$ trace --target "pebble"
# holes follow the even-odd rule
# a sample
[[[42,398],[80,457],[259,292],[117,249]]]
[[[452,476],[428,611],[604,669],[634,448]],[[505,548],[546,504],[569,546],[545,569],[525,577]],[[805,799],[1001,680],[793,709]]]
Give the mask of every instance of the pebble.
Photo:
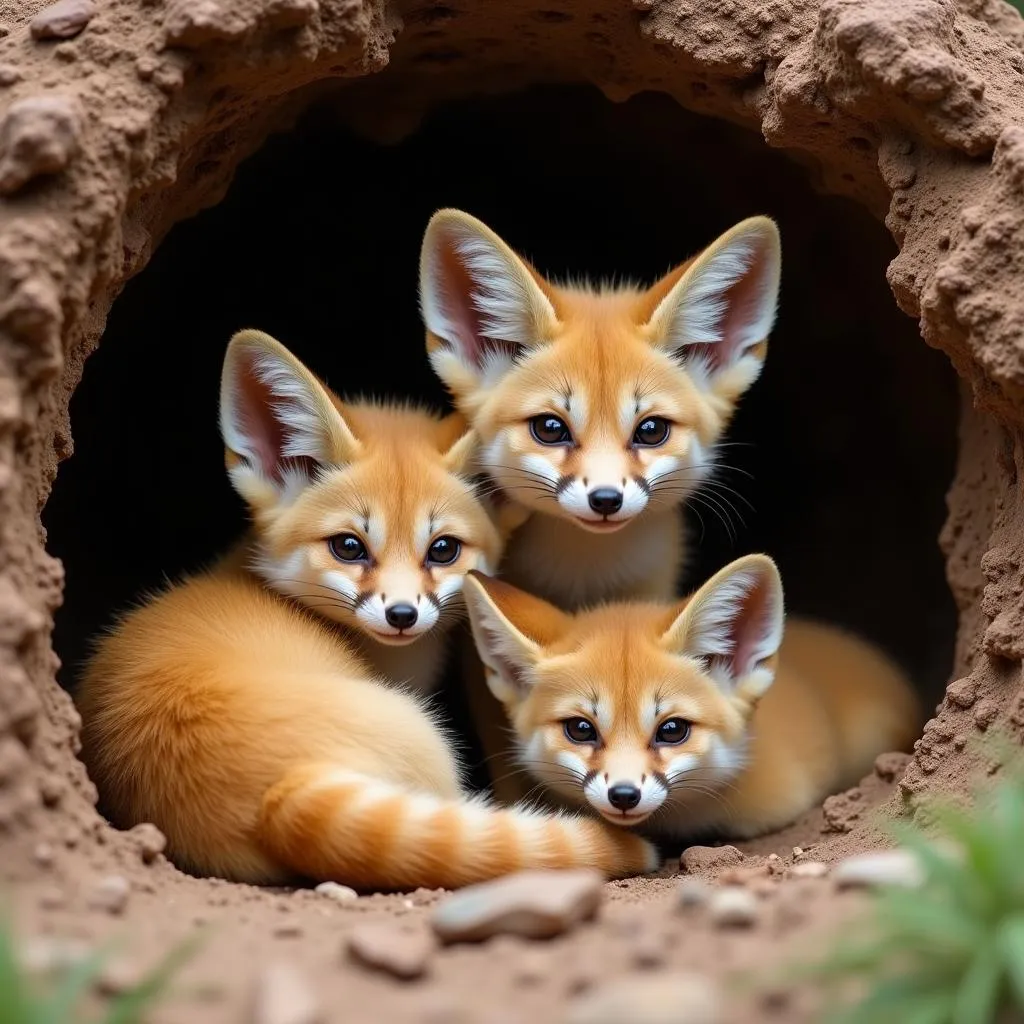
[[[18,960],[23,970],[31,974],[48,974],[58,970],[65,970],[82,962],[93,952],[86,943],[71,939],[57,939],[46,935],[27,940],[18,951]]]
[[[595,916],[603,898],[603,877],[599,872],[589,869],[558,871],[523,871],[489,882],[462,889],[438,905],[431,917],[432,927],[441,940],[448,943],[480,941],[498,934],[511,934],[534,939],[558,935]]]
[[[112,914],[120,914],[126,907],[131,891],[131,885],[127,879],[119,875],[110,875],[101,880],[92,893],[89,902],[93,908],[105,910]]]
[[[324,1018],[317,997],[307,979],[292,966],[285,963],[275,963],[265,968],[257,978],[253,1005],[252,1024],[321,1024]]]
[[[150,864],[154,862],[158,856],[162,854],[166,848],[167,840],[164,834],[154,825],[150,823],[140,823],[129,830],[128,835],[134,844],[143,863]]]
[[[790,875],[795,878],[823,878],[828,872],[828,867],[825,863],[818,861],[805,861],[794,865],[790,869]]]
[[[33,38],[38,41],[72,38],[82,32],[97,12],[92,0],[58,0],[37,13],[30,23],[30,32]]]
[[[705,846],[691,846],[683,852],[680,858],[680,865],[683,872],[687,874],[706,873],[715,873],[726,868],[735,867],[743,862],[744,856],[738,849],[732,846],[711,847]]]
[[[646,972],[641,975],[628,975],[592,988],[572,1001],[566,1019],[567,1024],[677,1024],[719,1024],[723,1017],[720,995],[714,985],[707,978],[691,973],[669,973],[653,974]]]
[[[756,896],[747,890],[737,886],[724,886],[714,891],[709,902],[709,912],[712,922],[720,927],[749,927],[757,921],[759,910]]]
[[[34,847],[33,854],[33,858],[36,864],[41,867],[47,868],[53,865],[55,857],[55,853],[54,849],[49,843],[41,842]]]
[[[839,863],[833,870],[833,877],[838,888],[859,888],[892,885],[914,888],[920,886],[924,879],[924,871],[918,859],[908,850],[894,849],[873,852],[852,856]]]
[[[711,887],[700,879],[693,877],[682,877],[676,887],[677,908],[684,910],[706,905],[710,899]]]
[[[326,881],[316,886],[314,891],[319,894],[340,903],[345,903],[354,901],[358,899],[358,895],[357,891],[347,886],[331,881]]]
[[[382,971],[402,980],[416,979],[424,975],[430,966],[436,946],[428,933],[408,931],[390,924],[368,924],[357,926],[348,934],[346,944],[350,958],[365,966]]]
[[[58,95],[28,96],[11,104],[0,122],[0,194],[9,196],[37,177],[55,173],[67,167],[79,146],[81,119],[78,107],[70,98]],[[64,839],[69,847],[77,843],[79,838],[76,833],[73,840]]]
[[[114,958],[103,965],[96,977],[95,984],[96,990],[101,994],[109,997],[122,995],[138,988],[145,979],[145,972],[135,963],[129,960],[121,958]]]

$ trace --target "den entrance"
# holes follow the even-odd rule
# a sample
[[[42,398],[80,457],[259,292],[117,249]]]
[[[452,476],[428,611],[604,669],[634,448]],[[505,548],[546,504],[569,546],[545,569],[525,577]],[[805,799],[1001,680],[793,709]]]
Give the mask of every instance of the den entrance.
[[[76,454],[62,465],[44,516],[50,550],[66,565],[66,599],[57,616],[54,643],[62,662],[61,683],[72,691],[91,638],[144,592],[210,561],[242,529],[242,511],[226,480],[217,425],[218,379],[226,340],[241,327],[257,327],[276,336],[341,393],[409,396],[441,405],[445,395],[426,364],[416,298],[418,247],[428,216],[439,206],[456,205],[480,217],[547,274],[652,280],[743,217],[762,212],[779,220],[783,243],[782,300],[765,371],[746,399],[723,447],[718,481],[688,512],[696,556],[688,571],[687,587],[745,551],[765,550],[780,562],[790,610],[846,625],[882,645],[913,674],[929,704],[941,697],[952,662],[956,615],[937,541],[954,466],[958,401],[954,374],[943,356],[921,342],[916,323],[897,310],[884,275],[896,247],[883,226],[850,201],[814,193],[804,170],[748,132],[687,113],[663,95],[647,94],[615,106],[589,87],[544,87],[501,98],[457,103],[438,110],[402,143],[382,147],[343,129],[329,105],[311,111],[291,133],[273,138],[241,167],[224,202],[175,228],[115,304],[104,336],[70,405]],[[455,723],[465,718],[456,686],[445,694]],[[477,747],[466,737],[477,783],[487,782]]]

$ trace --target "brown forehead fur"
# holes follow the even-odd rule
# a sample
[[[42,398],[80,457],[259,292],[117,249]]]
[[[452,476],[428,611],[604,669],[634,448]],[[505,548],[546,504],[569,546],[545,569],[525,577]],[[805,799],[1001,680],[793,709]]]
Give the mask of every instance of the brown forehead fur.
[[[351,465],[330,471],[325,480],[307,490],[276,518],[268,541],[282,550],[313,541],[371,518],[384,521],[388,547],[411,548],[417,527],[425,515],[436,517],[437,525],[449,528],[465,542],[481,549],[493,562],[500,548],[497,533],[469,483],[445,469],[443,455],[466,430],[466,421],[459,413],[443,417],[424,409],[366,402],[344,403],[331,394],[331,399],[360,445],[360,454]]]
[[[682,272],[679,268],[667,277],[674,279],[648,290],[627,287],[598,290],[589,288],[559,287],[546,282],[545,289],[558,318],[548,342],[533,350],[525,364],[506,375],[493,389],[482,408],[476,423],[486,435],[522,418],[521,402],[534,390],[545,391],[551,400],[575,388],[583,391],[589,425],[606,425],[617,436],[621,397],[625,388],[634,388],[639,399],[645,392],[654,391],[672,406],[657,410],[696,432],[703,443],[710,443],[725,427],[724,410],[716,410],[673,357],[654,348],[644,333],[644,326],[659,301]]]
[[[539,682],[528,699],[529,714],[537,721],[563,713],[566,700],[575,697],[585,700],[597,697],[600,703],[615,713],[615,731],[635,732],[639,725],[641,711],[657,694],[665,714],[675,712],[707,728],[730,731],[736,726],[736,711],[697,664],[679,657],[661,638],[687,602],[673,604],[634,602],[610,604],[572,615],[563,634],[545,646],[538,670]]]
[[[673,699],[686,698],[686,716],[709,728],[732,732],[738,727],[737,711],[722,696],[716,685],[694,664],[681,659],[662,637],[690,601],[690,597],[674,602],[613,602],[571,615],[502,581],[473,573],[508,620],[543,649],[539,663],[539,681],[515,714],[520,726],[528,719],[534,727],[566,714],[566,702],[578,697],[581,713],[586,713],[583,703],[595,697],[617,711],[617,725],[631,732],[643,705],[657,692],[665,702],[666,710],[674,710]]]

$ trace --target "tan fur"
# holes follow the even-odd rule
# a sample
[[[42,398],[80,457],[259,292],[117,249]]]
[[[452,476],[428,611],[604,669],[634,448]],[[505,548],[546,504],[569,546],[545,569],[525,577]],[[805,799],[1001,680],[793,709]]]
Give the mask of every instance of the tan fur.
[[[857,783],[882,751],[908,749],[921,724],[920,708],[904,675],[874,647],[831,626],[790,619],[781,646],[782,592],[773,563],[763,556],[749,556],[726,567],[687,601],[672,603],[613,603],[571,616],[503,582],[471,573],[465,590],[478,647],[517,736],[522,760],[562,801],[595,808],[611,821],[679,839],[714,834],[743,839],[785,826],[828,795]],[[637,812],[621,812],[609,804],[606,790],[620,781],[633,783],[643,795]],[[599,725],[600,744],[571,743],[562,722],[580,715]],[[729,610],[728,631],[717,654],[695,654],[716,632],[701,625],[701,615],[722,615]],[[677,746],[655,744],[656,727],[675,716],[691,724],[688,739]],[[727,680],[722,665],[759,644],[756,658]],[[741,575],[755,581],[727,606],[723,594]]]
[[[648,844],[578,816],[495,809],[464,795],[459,769],[445,734],[413,690],[428,691],[441,662],[445,618],[409,646],[396,647],[369,636],[346,604],[328,597],[334,566],[325,561],[328,536],[368,521],[380,540],[370,565],[343,567],[344,578],[370,589],[397,566],[425,590],[498,556],[501,542],[469,483],[458,477],[453,452],[464,429],[423,412],[342,403],[303,383],[299,404],[316,408],[319,424],[306,439],[291,437],[256,399],[243,416],[230,403],[247,401],[260,390],[250,371],[266,353],[291,386],[309,372],[271,338],[243,331],[228,348],[224,433],[234,483],[253,507],[252,535],[210,571],[191,576],[129,612],[98,645],[76,698],[83,718],[83,755],[112,821],[123,827],[153,821],[168,837],[168,853],[178,865],[198,873],[252,883],[280,883],[301,875],[365,888],[456,887],[523,867],[595,866],[609,875],[630,874],[655,866]],[[450,567],[424,568],[424,516],[462,541],[462,553]],[[280,474],[280,451],[320,460],[318,471],[301,480]],[[308,578],[297,593],[265,566],[277,557],[298,565]],[[329,566],[320,583],[311,583],[318,565]],[[388,671],[397,656],[406,659],[400,672]]]
[[[481,439],[480,467],[500,489],[499,498],[522,509],[523,524],[510,537],[501,569],[502,577],[565,608],[580,608],[601,601],[634,598],[669,600],[675,595],[686,554],[681,507],[712,473],[715,451],[745,390],[756,380],[765,356],[779,282],[780,250],[777,228],[767,217],[750,218],[730,229],[699,255],[677,266],[649,288],[557,285],[547,280],[488,227],[464,212],[449,209],[436,212],[426,229],[421,256],[420,292],[431,362]],[[745,271],[704,295],[704,319],[684,316],[717,260],[742,250],[748,259]],[[529,428],[532,417],[557,415],[571,428],[572,444],[541,445]],[[589,494],[596,486],[619,488],[623,497],[622,511],[601,519],[588,506]],[[632,444],[635,427],[652,415],[671,424],[665,443],[653,448]],[[487,751],[502,776],[510,775],[506,750]],[[699,343],[711,327],[721,336],[715,344]],[[480,722],[481,733],[496,735],[493,723]],[[755,326],[740,339],[744,317]]]

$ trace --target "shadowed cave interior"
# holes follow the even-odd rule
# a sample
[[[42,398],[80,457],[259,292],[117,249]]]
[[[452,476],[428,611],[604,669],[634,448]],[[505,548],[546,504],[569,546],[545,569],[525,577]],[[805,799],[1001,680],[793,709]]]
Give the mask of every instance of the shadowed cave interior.
[[[952,665],[956,615],[937,542],[956,453],[957,387],[946,357],[924,345],[915,322],[897,309],[884,275],[896,248],[884,226],[850,201],[815,193],[808,171],[749,132],[686,112],[667,96],[648,93],[614,105],[590,87],[553,86],[441,107],[412,135],[397,145],[380,145],[350,133],[340,121],[344,90],[244,162],[223,202],[174,228],[143,271],[125,287],[70,405],[76,453],[62,465],[43,516],[50,551],[66,565],[66,592],[53,635],[62,685],[72,690],[90,639],[143,592],[211,560],[242,529],[243,509],[228,485],[217,426],[218,380],[226,340],[240,327],[257,327],[276,336],[340,393],[412,396],[443,406],[444,394],[426,361],[416,296],[418,250],[426,220],[438,206],[459,206],[483,219],[546,274],[653,279],[744,217],[761,212],[778,219],[783,239],[783,294],[764,373],[747,396],[729,434],[719,481],[688,512],[694,555],[683,584],[694,586],[727,561],[753,549],[769,552],[781,566],[789,610],[844,624],[881,644],[912,673],[929,704],[939,700]],[[486,781],[458,688],[451,679],[444,694],[479,785]]]

